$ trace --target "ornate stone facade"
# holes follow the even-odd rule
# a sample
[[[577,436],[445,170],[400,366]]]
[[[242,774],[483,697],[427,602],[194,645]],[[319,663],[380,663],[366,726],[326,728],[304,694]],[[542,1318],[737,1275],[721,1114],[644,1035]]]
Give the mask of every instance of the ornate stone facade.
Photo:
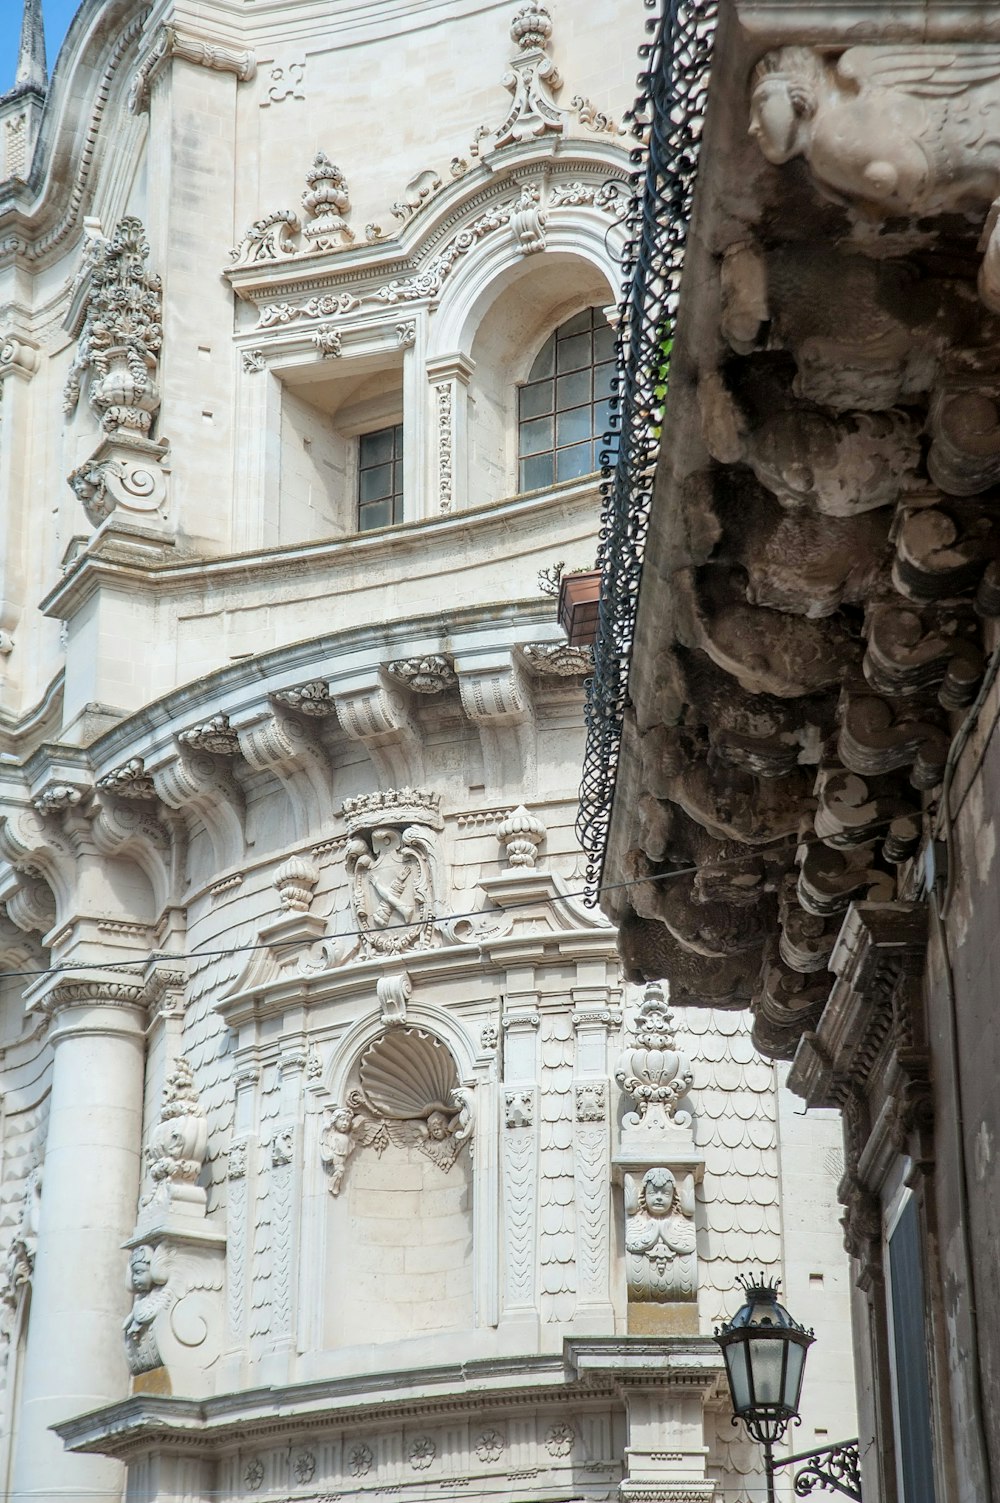
[[[613,926],[583,902],[575,821],[589,652],[567,647],[536,575],[553,560],[594,558],[598,473],[524,491],[517,468],[518,390],[554,330],[615,300],[633,144],[614,130],[632,91],[633,61],[608,63],[607,16],[520,4],[268,6],[93,0],[64,45],[28,181],[0,184],[0,631],[0,1087],[4,1103],[0,1184],[0,1494],[290,1499],[486,1495],[682,1503],[717,1491],[705,1467],[722,1375],[710,1328],[738,1299],[732,1275],[746,1258],[805,1281],[807,1239],[766,1227],[789,1156],[773,1133],[779,1095],[773,1073],[720,1026],[709,1037],[622,981]],[[365,441],[388,431],[397,444],[398,514],[368,528],[361,512]],[[614,6],[624,55],[642,40],[637,18]]]

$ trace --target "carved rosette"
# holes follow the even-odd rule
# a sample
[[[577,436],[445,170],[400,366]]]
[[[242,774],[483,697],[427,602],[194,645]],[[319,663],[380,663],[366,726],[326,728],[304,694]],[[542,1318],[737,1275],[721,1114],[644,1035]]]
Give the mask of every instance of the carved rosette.
[[[634,1046],[624,1051],[619,1060],[615,1076],[623,1091],[636,1102],[635,1110],[624,1117],[623,1125],[627,1127],[644,1127],[651,1131],[659,1129],[672,1120],[682,1127],[690,1125],[691,1115],[678,1105],[689,1091],[693,1077],[692,1067],[686,1056],[676,1048],[673,1021],[661,986],[652,983],[646,987],[634,1025]]]

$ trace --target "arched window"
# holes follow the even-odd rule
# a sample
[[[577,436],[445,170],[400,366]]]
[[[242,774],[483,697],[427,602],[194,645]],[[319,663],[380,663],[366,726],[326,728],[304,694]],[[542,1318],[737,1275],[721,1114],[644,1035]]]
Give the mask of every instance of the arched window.
[[[609,425],[609,400],[613,367],[613,332],[600,308],[588,308],[561,325],[548,339],[534,361],[527,382],[519,389],[519,491],[530,491],[597,471],[603,436]]]

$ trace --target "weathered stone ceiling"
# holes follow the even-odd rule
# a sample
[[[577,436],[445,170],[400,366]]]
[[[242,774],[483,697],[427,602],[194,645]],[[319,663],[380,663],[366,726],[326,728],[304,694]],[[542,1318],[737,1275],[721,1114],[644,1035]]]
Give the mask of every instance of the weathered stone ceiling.
[[[674,1003],[753,1007],[759,1047],[786,1058],[822,1011],[832,981],[826,965],[849,903],[913,898],[919,893],[918,852],[936,813],[950,746],[979,688],[1000,605],[1000,325],[1000,245],[993,202],[1000,190],[1000,47],[950,44],[783,50],[757,57],[733,24],[721,34],[671,372],[671,391],[640,604],[631,693],[606,876],[640,881],[612,898],[632,979],[669,978]]]

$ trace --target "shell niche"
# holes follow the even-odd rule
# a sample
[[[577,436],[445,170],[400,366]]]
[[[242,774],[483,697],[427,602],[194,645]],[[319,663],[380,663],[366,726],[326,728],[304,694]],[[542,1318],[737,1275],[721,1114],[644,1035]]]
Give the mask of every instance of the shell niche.
[[[406,1027],[392,1029],[382,1035],[367,1048],[361,1058],[359,1072],[363,1092],[374,1108],[388,1119],[409,1120],[424,1118],[432,1111],[455,1112],[451,1093],[458,1083],[456,1066],[450,1051],[437,1039],[421,1030]]]

